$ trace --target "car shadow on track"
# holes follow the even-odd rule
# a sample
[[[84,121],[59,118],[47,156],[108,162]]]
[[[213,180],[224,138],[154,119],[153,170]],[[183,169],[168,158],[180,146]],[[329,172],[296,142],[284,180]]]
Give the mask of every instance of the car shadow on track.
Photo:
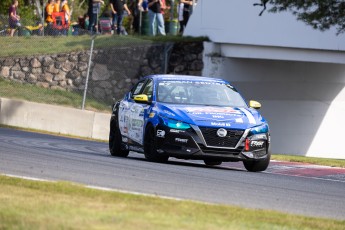
[[[183,160],[171,157],[167,162],[163,163],[155,162],[151,162],[147,160],[140,154],[131,154],[125,159],[132,160],[133,160],[145,162],[152,164],[159,164],[181,166],[188,167],[201,168],[205,168],[219,170],[243,171],[247,171],[245,169],[240,167],[238,162],[226,162],[221,165],[217,166],[209,166],[204,164],[203,161],[197,160],[189,161],[191,160]],[[114,158],[118,158],[116,157],[110,156],[110,157]],[[231,164],[236,164],[233,166],[229,165]],[[125,158],[117,157],[123,159]]]

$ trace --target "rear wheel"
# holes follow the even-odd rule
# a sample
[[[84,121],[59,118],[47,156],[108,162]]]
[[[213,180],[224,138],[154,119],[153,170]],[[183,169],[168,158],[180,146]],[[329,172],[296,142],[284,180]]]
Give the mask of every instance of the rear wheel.
[[[266,170],[270,162],[270,158],[271,154],[269,153],[268,153],[266,158],[265,159],[249,161],[243,161],[244,166],[248,171],[253,172],[263,171]]]
[[[116,126],[116,121],[115,119],[111,121],[110,131],[109,138],[109,147],[110,153],[112,156],[127,157],[129,153],[129,150],[124,150],[121,148],[122,140],[122,136],[120,131],[117,125]]]
[[[222,161],[208,160],[204,160],[205,165],[210,166],[216,166],[222,164]]]
[[[146,159],[150,161],[156,162],[160,162],[162,163],[168,161],[169,156],[159,154],[157,151],[156,144],[156,140],[154,130],[154,129],[151,124],[150,126],[148,126],[145,134],[144,147],[144,154]]]

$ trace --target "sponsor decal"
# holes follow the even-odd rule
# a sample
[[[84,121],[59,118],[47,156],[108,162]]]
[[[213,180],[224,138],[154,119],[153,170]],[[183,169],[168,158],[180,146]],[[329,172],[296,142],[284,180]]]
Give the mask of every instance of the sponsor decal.
[[[175,138],[175,142],[183,143],[187,143],[188,141],[188,139]]]
[[[212,127],[213,126],[218,126],[229,127],[232,125],[230,123],[220,122],[211,122]]]
[[[229,84],[224,84],[224,82],[214,81],[198,81],[182,80],[174,80],[166,79],[169,81],[163,81],[158,84],[161,85],[170,85],[172,83],[182,83],[189,84],[206,85],[227,85]],[[163,80],[165,80],[164,77]]]
[[[155,136],[162,138],[166,137],[165,136],[165,131],[163,130],[157,130],[157,135]]]
[[[134,128],[136,127],[141,128],[143,127],[143,123],[145,123],[141,120],[135,119],[132,119],[131,122],[131,127]]]
[[[173,133],[184,133],[185,131],[184,130],[170,129],[170,132]]]
[[[238,123],[243,123],[243,119],[241,118],[237,118],[235,121]]]
[[[266,134],[255,134],[255,139],[265,139],[266,140],[267,139]]]
[[[213,118],[220,119],[224,118],[224,116],[220,115],[212,115]]]
[[[221,128],[217,130],[217,136],[221,137],[225,137],[227,134],[227,130],[223,129],[225,128]]]
[[[216,115],[237,114],[241,114],[241,112],[231,107],[221,107],[223,108],[215,107],[187,107],[186,110],[188,113],[197,114],[205,114]]]
[[[139,114],[139,116],[144,116],[144,109],[142,109]]]
[[[163,110],[163,113],[167,114],[165,115],[175,116],[175,114],[167,110]]]
[[[128,133],[128,128],[126,127],[122,127],[122,130],[124,134]],[[121,128],[121,127],[120,126],[120,128]]]
[[[264,141],[251,141],[250,144],[251,147],[262,148],[264,144]]]
[[[154,111],[153,113],[152,111],[149,115],[149,118],[153,118],[155,115]]]

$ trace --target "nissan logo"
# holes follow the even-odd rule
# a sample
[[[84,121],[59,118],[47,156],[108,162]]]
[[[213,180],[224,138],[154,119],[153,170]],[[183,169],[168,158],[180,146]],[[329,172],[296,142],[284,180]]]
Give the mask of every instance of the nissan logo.
[[[217,135],[220,137],[225,137],[227,134],[227,130],[223,129],[225,128],[221,128],[217,130]]]

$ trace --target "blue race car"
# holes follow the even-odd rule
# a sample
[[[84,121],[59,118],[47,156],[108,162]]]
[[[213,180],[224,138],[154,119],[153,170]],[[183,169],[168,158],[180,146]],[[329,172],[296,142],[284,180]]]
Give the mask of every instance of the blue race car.
[[[192,76],[170,75],[152,75],[140,80],[123,98],[114,104],[110,124],[109,147],[112,156],[128,157],[129,151],[143,152],[148,161],[165,162],[171,157],[183,159],[190,159],[203,160],[206,165],[219,165],[225,161],[242,161],[247,171],[263,171],[267,169],[270,161],[269,145],[270,141],[269,127],[266,121],[257,111],[261,106],[257,101],[249,101],[249,107],[235,88],[228,82],[221,79]]]

